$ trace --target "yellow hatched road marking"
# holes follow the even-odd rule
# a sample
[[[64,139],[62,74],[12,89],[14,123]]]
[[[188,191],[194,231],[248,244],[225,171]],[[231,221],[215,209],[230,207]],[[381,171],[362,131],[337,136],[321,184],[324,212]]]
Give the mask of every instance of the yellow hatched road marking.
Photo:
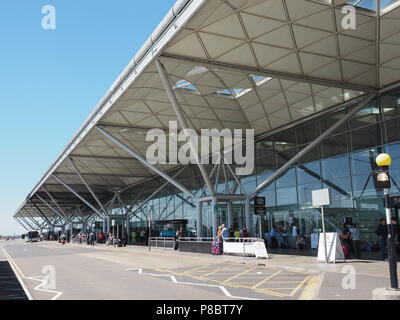
[[[243,275],[252,271],[258,268],[258,266],[256,267],[254,267],[238,274],[234,276],[223,281],[223,283],[228,282],[241,276],[242,275]]]
[[[308,276],[300,283],[299,284],[289,295],[290,296],[294,296],[299,289],[309,280],[311,276]]]
[[[206,264],[208,265],[205,265],[198,267],[193,268],[188,270],[184,272],[183,273],[183,274],[187,274],[193,271],[205,268],[209,266],[210,266],[210,264]]]
[[[231,265],[226,266],[224,267],[213,271],[202,275],[199,276],[203,278],[204,278],[208,276],[219,272],[220,271],[225,270],[231,267]]]
[[[264,283],[271,279],[275,276],[279,274],[282,270],[280,270],[276,272],[267,277],[261,281],[255,284],[252,288],[252,289],[256,289],[257,288]]]
[[[299,300],[311,300],[314,298],[316,290],[321,282],[321,277],[322,276],[319,275],[311,277],[302,293],[299,298]]]

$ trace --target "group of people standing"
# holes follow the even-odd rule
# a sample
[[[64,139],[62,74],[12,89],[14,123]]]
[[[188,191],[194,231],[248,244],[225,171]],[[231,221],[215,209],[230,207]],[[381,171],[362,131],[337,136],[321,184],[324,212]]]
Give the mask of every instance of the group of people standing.
[[[291,223],[288,229],[285,224],[281,224],[278,229],[275,224],[271,228],[270,232],[264,235],[264,238],[267,243],[266,243],[270,248],[275,249],[279,247],[279,243],[278,238],[279,237],[281,241],[281,247],[285,249],[297,249],[301,250],[305,248],[306,243],[305,239],[306,235],[299,231],[298,227],[293,223]]]

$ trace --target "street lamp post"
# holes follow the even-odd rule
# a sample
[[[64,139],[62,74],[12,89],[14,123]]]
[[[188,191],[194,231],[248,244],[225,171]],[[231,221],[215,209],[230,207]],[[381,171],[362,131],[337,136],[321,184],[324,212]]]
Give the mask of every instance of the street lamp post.
[[[389,266],[391,287],[389,288],[392,290],[399,290],[397,270],[396,253],[395,245],[393,239],[393,226],[391,220],[392,219],[390,206],[389,199],[390,177],[389,172],[389,167],[391,163],[391,159],[389,155],[385,153],[377,155],[376,162],[380,169],[376,172],[377,187],[384,190],[384,204],[386,213],[387,233],[388,231],[387,240],[387,247]]]

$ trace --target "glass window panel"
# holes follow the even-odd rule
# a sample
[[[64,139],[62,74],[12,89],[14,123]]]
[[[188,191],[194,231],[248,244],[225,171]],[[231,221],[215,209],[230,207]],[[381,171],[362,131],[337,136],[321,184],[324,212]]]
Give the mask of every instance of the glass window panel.
[[[324,132],[335,124],[341,119],[344,117],[344,111],[342,112],[329,117],[321,119],[318,121],[318,125],[320,134]],[[336,129],[334,133],[336,134],[339,133],[346,131],[346,125],[345,123],[340,126],[340,127]]]
[[[281,188],[277,189],[277,204],[278,206],[282,205],[297,204],[297,191],[295,186],[291,187]]]
[[[330,190],[331,201],[343,200],[347,199],[351,199],[351,193],[352,195],[350,179],[349,177],[342,177],[344,178],[336,179],[329,179],[329,184],[325,183],[323,183],[323,188],[329,188]]]
[[[380,103],[383,116],[383,119],[386,120],[396,118],[400,116],[400,92],[385,96],[380,99]]]
[[[280,151],[290,149],[295,147],[293,133],[292,129],[290,129],[278,134],[273,137],[275,142],[274,147],[276,151]]]
[[[253,191],[256,187],[256,176],[249,176],[241,179],[241,183],[243,186],[246,192],[249,193]]]
[[[347,144],[347,133],[337,135],[333,136],[326,139],[322,142],[322,157],[320,158],[325,158],[342,154],[346,153],[348,151]]]
[[[289,161],[291,159],[292,159],[296,152],[295,153],[295,149],[289,149],[291,150],[282,151],[280,152],[275,154],[275,160],[276,168],[279,168]]]
[[[391,157],[392,158],[392,162],[390,167],[393,168],[400,167],[400,143],[394,143],[389,145],[388,145],[385,147],[386,151]]]
[[[349,125],[349,129],[354,129],[369,125],[378,122],[380,119],[380,111],[378,107],[376,105],[376,101],[374,101],[372,106],[369,106],[362,109],[356,113],[353,117],[348,120]]]
[[[277,187],[279,189],[281,189],[283,187],[296,185],[296,173],[295,168],[291,168],[282,176],[276,181]]]
[[[393,119],[395,120],[386,121],[384,125],[386,136],[386,143],[390,143],[399,141],[400,123],[399,119]]]
[[[301,145],[302,144],[307,144],[311,142],[317,138],[318,134],[317,126],[316,122],[312,122],[307,124],[300,127],[294,129],[295,139],[296,143]]]
[[[315,162],[311,162],[300,165],[297,166],[297,172],[298,182],[299,184],[314,183],[321,180],[320,163],[319,161],[313,161]]]
[[[321,183],[319,182],[317,183],[313,183],[309,184],[301,185],[298,186],[298,196],[299,204],[303,205],[306,204],[312,204],[312,191],[315,190],[321,189]]]
[[[392,169],[390,170],[391,182],[391,189],[388,191],[392,194],[400,194],[400,169]]]
[[[269,155],[273,153],[273,142],[272,140],[269,140],[265,141],[260,141],[255,144],[255,154],[257,158],[264,157]]]
[[[331,158],[321,160],[322,166],[323,179],[328,179],[341,177],[348,176],[350,175],[349,164],[348,156],[347,155],[345,156]]]
[[[351,151],[362,150],[370,147],[377,146],[382,144],[380,125],[374,125],[355,130],[350,132],[351,140]]]
[[[366,173],[366,174],[357,175],[352,177],[353,181],[353,185],[354,197],[358,198],[363,197],[369,197],[373,196],[374,197],[379,196],[380,192],[376,190],[376,188],[374,184],[374,179],[371,175]]]
[[[371,148],[371,149],[360,151],[362,152],[351,153],[350,155],[351,167],[353,176],[354,175],[362,173],[369,173],[375,170],[377,167],[375,160],[377,155],[378,155],[378,152],[376,148]]]
[[[256,163],[256,171],[255,169],[256,174],[260,176],[262,175],[265,177],[264,180],[274,172],[274,157],[268,156],[269,157],[264,157],[257,160]]]
[[[302,157],[301,156],[300,160],[297,162],[301,164],[312,162],[316,160],[319,160],[319,148],[320,147],[316,146]],[[298,153],[308,145],[297,146]]]
[[[259,196],[267,198],[266,199],[266,207],[270,208],[276,206],[275,189],[275,188],[268,188],[259,193]],[[274,186],[274,184],[271,185]]]

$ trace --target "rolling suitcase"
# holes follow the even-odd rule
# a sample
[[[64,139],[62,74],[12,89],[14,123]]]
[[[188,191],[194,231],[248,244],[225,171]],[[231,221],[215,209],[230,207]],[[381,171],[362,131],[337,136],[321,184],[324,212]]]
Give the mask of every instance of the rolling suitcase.
[[[212,255],[221,255],[221,251],[220,244],[219,242],[212,242]]]

